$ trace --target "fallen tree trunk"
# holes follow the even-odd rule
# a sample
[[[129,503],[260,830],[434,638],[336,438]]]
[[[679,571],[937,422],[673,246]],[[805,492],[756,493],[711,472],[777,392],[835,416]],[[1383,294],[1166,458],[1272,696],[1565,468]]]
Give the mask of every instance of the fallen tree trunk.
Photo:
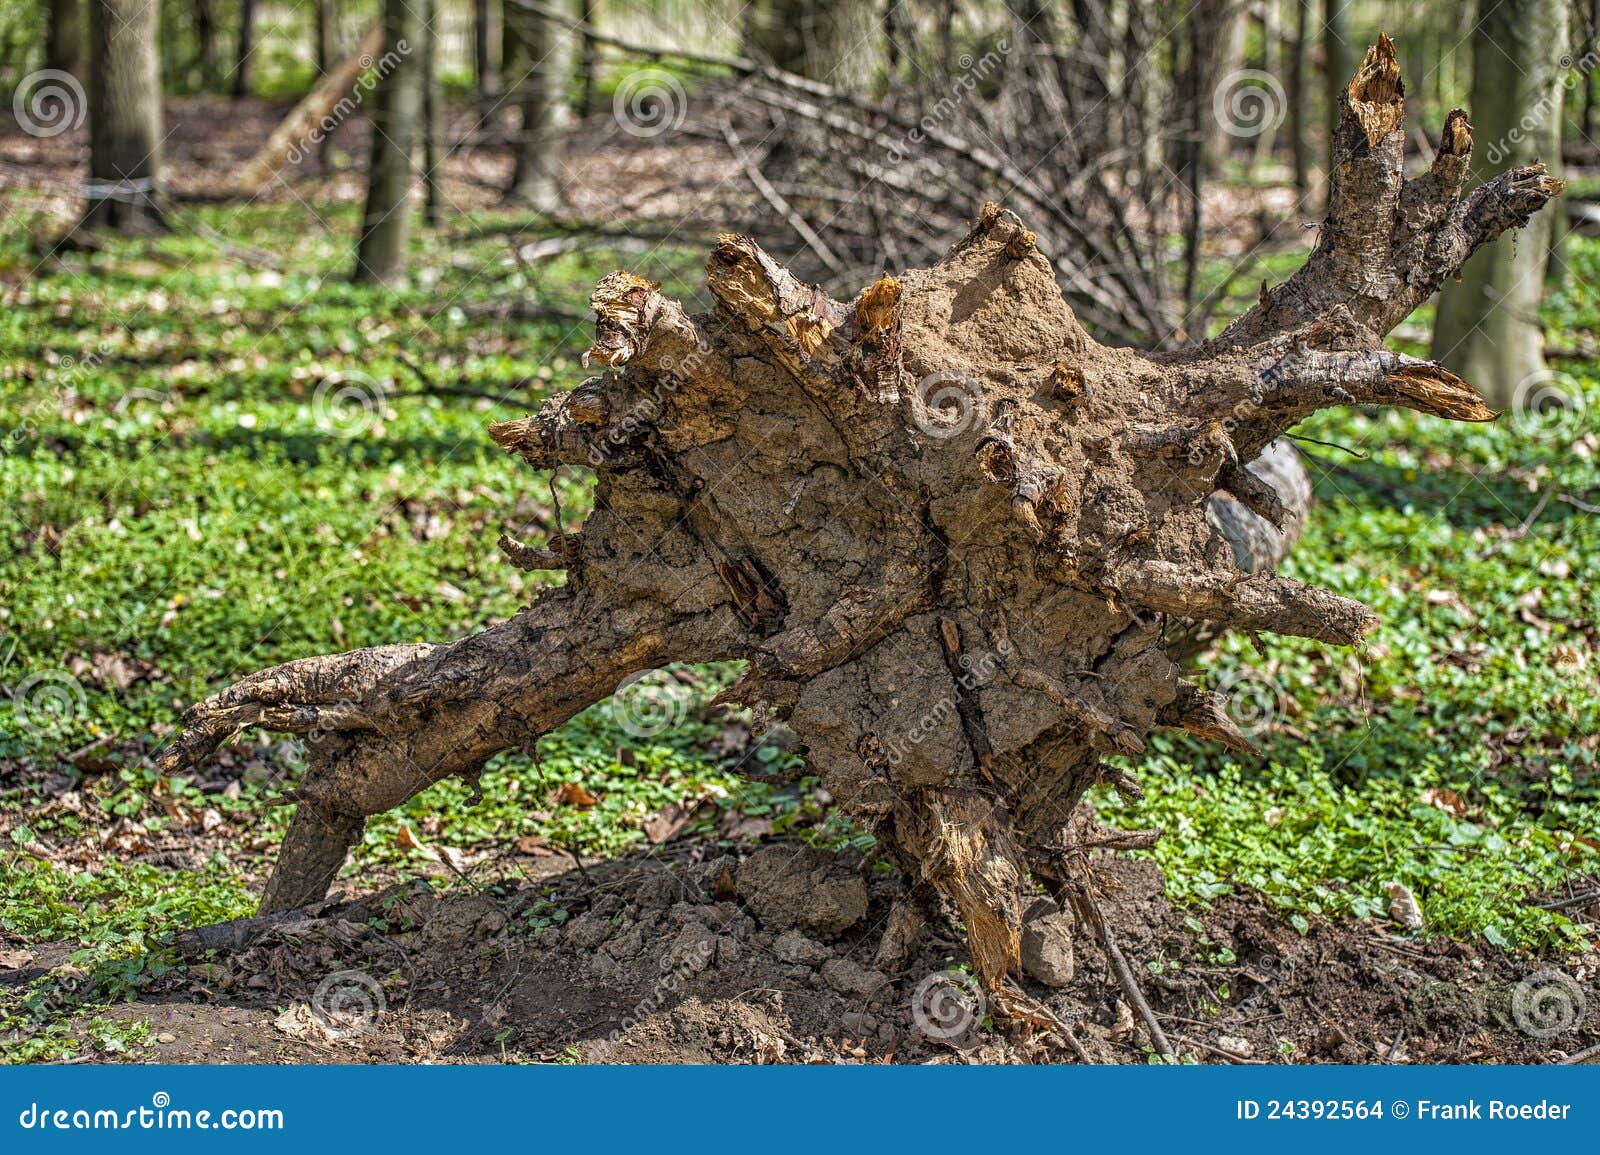
[[[294,154],[307,151],[346,118],[360,100],[349,95],[383,50],[384,36],[382,21],[375,21],[364,36],[356,51],[319,79],[311,90],[280,122],[261,147],[239,171],[227,190],[227,196],[254,197],[282,167],[298,163],[302,157]],[[350,109],[340,108],[346,102],[350,103]]]
[[[1538,166],[1513,170],[1462,196],[1472,138],[1463,112],[1450,113],[1432,169],[1404,180],[1401,84],[1392,43],[1380,39],[1345,92],[1328,220],[1307,265],[1209,344],[1180,354],[1149,355],[1098,345],[1076,321],[1025,224],[994,204],[936,266],[882,279],[843,303],[798,280],[743,236],[721,237],[707,264],[715,310],[694,317],[644,279],[614,272],[593,293],[598,335],[586,358],[608,372],[489,432],[536,471],[576,465],[596,472],[595,509],[581,530],[536,547],[501,539],[515,565],[569,576],[509,621],[450,645],[397,645],[297,661],[256,674],[190,710],[163,766],[190,766],[246,725],[306,735],[308,762],[289,835],[262,906],[271,913],[321,899],[365,821],[448,775],[475,777],[497,751],[527,746],[637,673],[668,663],[745,659],[748,671],[726,696],[790,721],[827,789],[903,869],[917,903],[936,890],[958,907],[977,968],[995,989],[1018,967],[1022,891],[1029,876],[1078,909],[1091,902],[1090,851],[1149,845],[1158,833],[1103,829],[1081,802],[1097,783],[1137,797],[1139,784],[1107,756],[1139,754],[1154,727],[1177,727],[1249,750],[1218,696],[1182,677],[1163,634],[1175,618],[1355,645],[1376,623],[1361,603],[1283,577],[1246,571],[1235,545],[1207,517],[1208,501],[1221,490],[1266,523],[1285,522],[1283,497],[1245,466],[1295,422],[1328,405],[1387,404],[1470,422],[1494,417],[1477,393],[1440,365],[1385,350],[1380,339],[1480,245],[1524,222],[1562,188]]]

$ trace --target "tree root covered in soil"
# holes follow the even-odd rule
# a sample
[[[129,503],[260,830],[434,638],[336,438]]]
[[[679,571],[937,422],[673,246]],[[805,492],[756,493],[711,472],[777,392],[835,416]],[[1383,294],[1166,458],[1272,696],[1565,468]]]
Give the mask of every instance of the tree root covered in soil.
[[[1344,94],[1328,216],[1306,265],[1210,342],[1182,353],[1155,355],[1097,344],[1076,320],[1025,223],[993,203],[937,266],[884,277],[844,303],[798,280],[745,236],[722,236],[707,263],[714,311],[695,315],[626,271],[606,276],[592,296],[598,331],[586,361],[608,371],[489,434],[535,470],[581,467],[596,473],[595,510],[581,529],[536,547],[505,539],[507,557],[523,569],[564,570],[568,579],[507,621],[450,645],[395,645],[293,662],[253,675],[192,709],[163,766],[190,766],[247,725],[305,734],[309,758],[290,831],[261,908],[274,913],[321,899],[366,820],[449,775],[476,777],[496,752],[530,745],[585,707],[626,688],[633,675],[669,663],[744,659],[748,670],[725,697],[788,720],[836,803],[870,830],[918,893],[944,896],[959,912],[977,971],[994,992],[1019,968],[1023,891],[1030,877],[1093,925],[1092,851],[1147,846],[1159,833],[1104,829],[1082,801],[1101,782],[1137,798],[1139,783],[1107,757],[1139,754],[1153,728],[1174,727],[1250,749],[1214,694],[1185,679],[1167,650],[1167,626],[1181,618],[1355,646],[1376,624],[1365,605],[1282,576],[1244,571],[1205,509],[1219,490],[1273,525],[1286,518],[1279,496],[1244,468],[1288,428],[1323,407],[1383,403],[1468,422],[1495,417],[1479,395],[1441,365],[1387,351],[1381,338],[1483,244],[1522,224],[1562,188],[1537,165],[1510,171],[1465,194],[1472,133],[1463,112],[1449,114],[1431,169],[1405,179],[1401,76],[1391,41],[1379,39]]]

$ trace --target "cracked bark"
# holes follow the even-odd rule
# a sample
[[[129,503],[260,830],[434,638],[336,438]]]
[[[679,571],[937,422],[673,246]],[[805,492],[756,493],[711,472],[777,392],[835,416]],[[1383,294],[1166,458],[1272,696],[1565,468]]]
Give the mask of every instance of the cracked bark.
[[[593,294],[597,333],[587,361],[607,371],[527,417],[491,426],[491,437],[539,471],[566,464],[595,470],[596,506],[581,531],[541,547],[506,541],[514,564],[567,570],[568,580],[508,621],[448,646],[392,646],[287,664],[254,676],[191,709],[164,766],[190,765],[249,724],[307,735],[310,755],[291,832],[262,909],[281,910],[321,898],[362,821],[447,775],[475,776],[497,751],[526,746],[639,671],[674,661],[746,660],[746,674],[724,695],[788,718],[838,805],[875,832],[918,896],[941,893],[958,907],[979,972],[997,989],[1018,965],[1022,889],[1030,876],[1067,901],[1089,884],[1089,850],[1147,845],[1159,834],[1102,829],[1082,800],[1099,783],[1139,798],[1137,780],[1103,758],[1140,752],[1151,729],[1171,726],[1249,750],[1215,695],[1185,679],[1165,646],[1172,617],[1356,645],[1376,621],[1360,602],[1267,573],[1248,573],[1206,509],[1224,488],[1266,526],[1287,514],[1243,466],[1298,420],[1324,406],[1378,402],[1468,421],[1493,417],[1472,389],[1439,366],[1383,350],[1380,338],[1478,246],[1538,209],[1561,188],[1534,166],[1460,195],[1471,139],[1464,114],[1452,112],[1432,171],[1403,180],[1400,76],[1387,38],[1372,48],[1342,102],[1343,155],[1321,241],[1303,269],[1213,341],[1185,353],[1154,356],[1099,345],[1079,326],[1021,220],[994,204],[937,266],[882,279],[845,303],[797,280],[745,237],[723,236],[707,264],[715,310],[694,317],[641,278],[615,272]],[[906,917],[885,950],[895,954],[918,920]]]

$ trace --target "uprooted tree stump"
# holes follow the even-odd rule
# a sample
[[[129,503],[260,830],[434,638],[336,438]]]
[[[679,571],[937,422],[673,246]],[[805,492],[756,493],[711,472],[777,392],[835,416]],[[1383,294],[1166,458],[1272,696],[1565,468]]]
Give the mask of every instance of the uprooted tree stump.
[[[1163,640],[1168,623],[1184,618],[1353,646],[1376,624],[1363,604],[1271,573],[1246,573],[1204,509],[1222,489],[1270,523],[1285,517],[1279,495],[1243,467],[1289,427],[1324,406],[1387,403],[1468,422],[1494,418],[1476,392],[1439,365],[1385,350],[1381,339],[1481,245],[1524,222],[1562,188],[1540,165],[1512,170],[1464,195],[1472,134],[1463,111],[1450,113],[1431,169],[1405,179],[1402,84],[1392,42],[1379,39],[1344,96],[1328,216],[1306,265],[1211,342],[1180,354],[1153,356],[1097,344],[1077,322],[1027,227],[995,204],[935,267],[883,278],[844,304],[799,281],[744,236],[723,236],[708,261],[714,311],[693,317],[649,282],[621,271],[603,279],[592,298],[599,333],[587,359],[612,370],[546,402],[536,415],[490,426],[491,437],[539,471],[574,465],[596,472],[595,509],[581,529],[536,548],[502,538],[509,559],[527,570],[565,570],[568,578],[508,621],[449,645],[393,645],[291,662],[253,675],[191,709],[164,766],[190,765],[247,725],[306,735],[309,761],[263,911],[287,910],[322,898],[366,820],[449,775],[475,779],[493,754],[531,744],[635,675],[668,663],[744,659],[748,670],[725,696],[789,721],[836,803],[871,830],[911,883],[885,934],[887,954],[906,942],[935,894],[958,908],[978,971],[997,990],[1018,966],[1022,891],[1030,876],[1097,925],[1086,867],[1091,850],[1148,846],[1160,833],[1104,829],[1081,803],[1097,783],[1137,797],[1139,785],[1105,756],[1138,754],[1153,727],[1177,727],[1249,750],[1218,696],[1182,676]]]

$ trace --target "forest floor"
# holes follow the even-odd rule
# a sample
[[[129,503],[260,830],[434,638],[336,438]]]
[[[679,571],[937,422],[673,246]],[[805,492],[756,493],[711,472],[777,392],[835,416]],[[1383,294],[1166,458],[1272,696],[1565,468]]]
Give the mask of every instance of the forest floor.
[[[708,704],[735,668],[682,667],[652,679],[649,727],[599,706],[484,775],[482,803],[451,781],[372,821],[328,906],[239,942],[199,941],[185,930],[249,914],[282,831],[301,748],[274,736],[246,737],[196,775],[163,777],[150,761],[187,704],[248,671],[302,655],[414,638],[449,639],[516,611],[536,590],[493,546],[501,530],[531,540],[582,520],[591,497],[582,477],[535,484],[483,431],[581,379],[588,289],[609,270],[627,266],[697,300],[705,245],[701,182],[720,179],[701,145],[586,131],[573,155],[572,212],[605,228],[584,237],[493,206],[500,159],[468,152],[450,164],[446,226],[417,235],[415,288],[395,296],[348,285],[360,189],[355,125],[335,142],[333,166],[250,204],[182,204],[172,234],[41,260],[31,237],[70,215],[83,134],[0,141],[0,758],[0,1049],[13,1061],[1025,1061],[1070,1059],[1056,1038],[1017,1030],[971,987],[957,931],[936,926],[904,969],[881,975],[871,965],[895,878],[866,836],[833,813],[778,729],[756,735],[749,715]],[[1168,831],[1153,852],[1105,863],[1108,912],[1179,1052],[1193,1062],[1554,1061],[1600,1040],[1600,516],[1600,359],[1600,241],[1572,239],[1567,280],[1545,306],[1551,344],[1567,352],[1540,391],[1567,407],[1527,403],[1485,428],[1378,410],[1323,414],[1301,427],[1304,443],[1319,502],[1289,571],[1374,605],[1384,624],[1360,653],[1326,651],[1291,639],[1224,639],[1205,665],[1264,754],[1247,761],[1182,735],[1160,735],[1139,762],[1148,797],[1137,822]],[[1095,949],[1080,938],[1066,986],[1029,984],[1096,1061],[1143,1062],[1151,1053]],[[194,100],[172,110],[174,182],[195,189],[251,151],[274,111]],[[1284,189],[1225,188],[1210,281],[1225,277],[1259,213],[1293,215]],[[1293,269],[1310,236],[1290,227],[1237,294]],[[851,917],[817,920],[829,893]],[[1399,338],[1426,336],[1424,313]]]

